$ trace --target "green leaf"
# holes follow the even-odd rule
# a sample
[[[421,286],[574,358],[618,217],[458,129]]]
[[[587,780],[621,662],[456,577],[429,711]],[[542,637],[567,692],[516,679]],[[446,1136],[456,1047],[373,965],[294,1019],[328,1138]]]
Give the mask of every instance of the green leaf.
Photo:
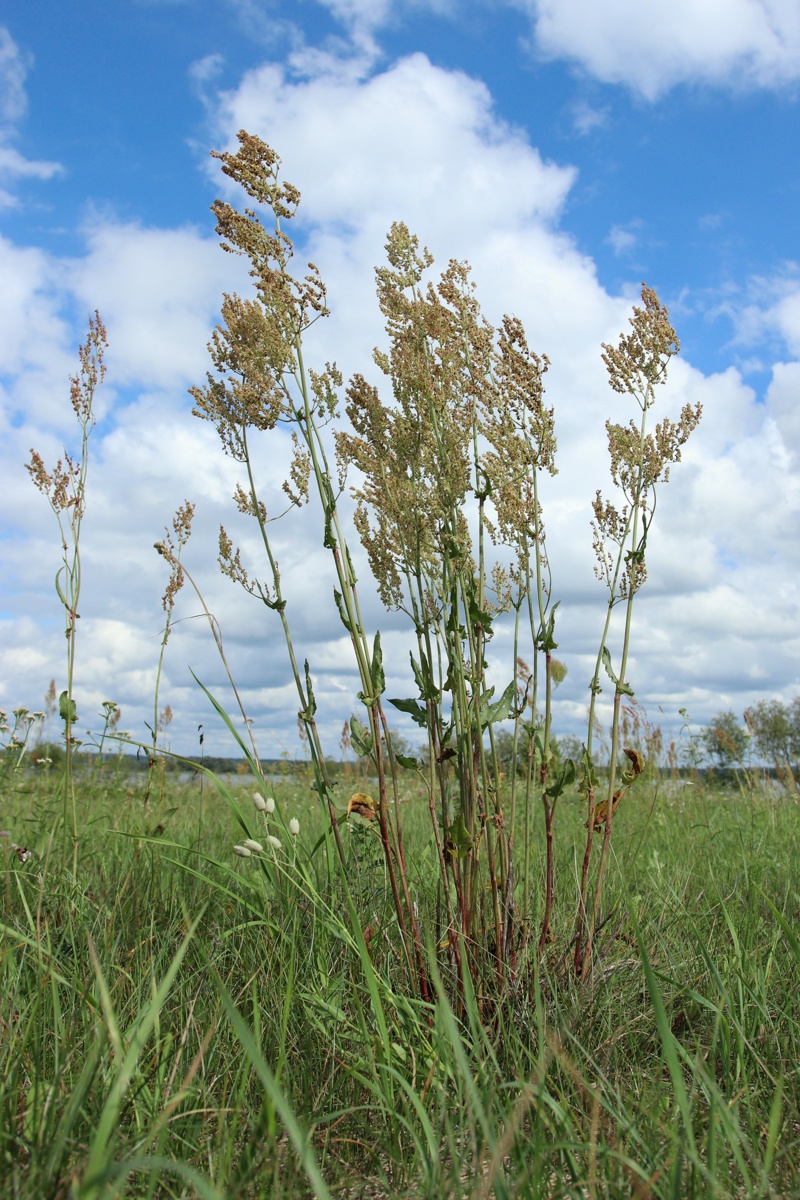
[[[619,694],[633,696],[634,694],[633,689],[626,682],[619,680],[612,668],[610,652],[605,645],[602,651],[603,664],[607,674],[611,680],[615,685],[616,689]]]
[[[334,599],[342,622],[348,632],[352,632],[352,624],[347,615],[342,595],[335,587],[334,590]]]
[[[351,742],[357,754],[361,757],[365,757],[371,754],[373,749],[373,738],[370,730],[353,715],[350,722]]]
[[[380,633],[376,632],[374,641],[371,672],[371,676],[373,692],[376,696],[380,696],[385,690],[386,685],[382,662],[382,653],[380,639]]]
[[[585,746],[584,746],[581,759],[581,777],[578,789],[579,793],[584,796],[588,795],[589,789],[594,790],[598,785],[598,778],[591,758]]]
[[[490,688],[481,698],[480,714],[481,728],[485,729],[496,722],[507,719],[513,712],[516,690],[516,683],[512,680],[499,699],[493,704],[489,703],[494,693],[494,688]]]
[[[555,613],[561,601],[557,601],[550,612],[547,624],[542,623],[537,635],[537,644],[540,649],[547,653],[558,648],[558,644],[554,639]]]
[[[446,850],[460,858],[464,858],[473,849],[473,841],[464,823],[463,814],[459,813],[451,826],[446,829]]]
[[[65,690],[60,694],[59,701],[59,714],[62,720],[66,723],[73,724],[77,722],[78,718],[75,700],[69,698],[68,692]]]
[[[337,543],[333,535],[332,528],[332,516],[334,509],[334,504],[325,505],[324,514],[324,532],[323,543],[324,547],[333,550],[337,550]]]
[[[395,759],[400,766],[406,769],[419,769],[419,763],[417,759],[413,757],[399,754],[395,754]]]
[[[564,790],[572,785],[576,777],[576,764],[570,757],[564,761],[554,784],[550,787],[546,789],[546,794],[554,800],[561,796]]]
[[[69,610],[70,606],[68,601],[60,585],[60,578],[62,573],[66,573],[66,569],[62,566],[55,575],[55,588],[58,596],[62,604]]]
[[[390,699],[387,701],[400,711],[410,715],[413,721],[422,727],[427,727],[427,710],[417,701],[413,699],[404,700],[400,699]]]
[[[487,640],[491,635],[492,617],[490,613],[480,608],[474,595],[469,597],[469,617],[470,623],[474,628],[480,626]]]
[[[436,688],[428,661],[422,652],[421,657],[421,663],[417,663],[412,652],[410,657],[413,674],[420,693],[420,698],[424,700],[432,700],[435,704],[441,699],[441,692]]]
[[[310,673],[308,660],[306,659],[304,663],[305,678],[306,684],[307,706],[301,715],[306,720],[311,720],[315,713],[317,708],[316,701],[314,696]]]

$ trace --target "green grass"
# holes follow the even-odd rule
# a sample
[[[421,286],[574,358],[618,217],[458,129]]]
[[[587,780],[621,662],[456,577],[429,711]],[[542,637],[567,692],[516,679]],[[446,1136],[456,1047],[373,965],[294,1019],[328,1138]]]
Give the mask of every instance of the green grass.
[[[583,803],[565,797],[560,813],[555,942],[537,963],[535,930],[518,944],[515,978],[501,1006],[453,979],[449,964],[429,951],[434,992],[426,1003],[410,994],[381,859],[370,828],[343,829],[350,860],[346,890],[332,869],[333,849],[318,841],[323,828],[312,793],[295,782],[277,789],[278,813],[269,821],[284,849],[248,859],[234,858],[231,846],[245,837],[235,807],[252,836],[265,841],[249,788],[168,786],[158,810],[142,811],[141,791],[109,776],[79,790],[81,829],[77,876],[61,868],[61,807],[42,778],[19,776],[3,797],[4,859],[0,945],[0,1192],[9,1197],[577,1197],[787,1197],[800,1195],[800,808],[789,798],[665,785],[626,799],[615,823],[613,862],[591,980],[580,986],[566,967],[582,849]],[[434,942],[435,900],[427,806],[409,783],[403,803],[411,888]],[[8,850],[10,840],[35,850],[27,863]],[[280,825],[294,815],[302,825],[296,842]]]

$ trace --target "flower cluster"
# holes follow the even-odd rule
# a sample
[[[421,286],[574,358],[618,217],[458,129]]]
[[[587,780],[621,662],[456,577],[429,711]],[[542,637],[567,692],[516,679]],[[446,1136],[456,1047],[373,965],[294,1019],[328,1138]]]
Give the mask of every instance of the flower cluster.
[[[255,792],[253,796],[253,802],[257,812],[263,815],[266,825],[271,816],[275,813],[275,801],[273,797],[264,795],[260,792]],[[233,847],[234,854],[242,858],[246,858],[263,853],[264,847],[261,843],[253,839],[248,838]],[[274,851],[282,850],[282,842],[278,837],[267,832],[265,839],[268,846]],[[295,838],[299,835],[300,829],[299,821],[294,817],[289,820],[287,828],[291,836]]]

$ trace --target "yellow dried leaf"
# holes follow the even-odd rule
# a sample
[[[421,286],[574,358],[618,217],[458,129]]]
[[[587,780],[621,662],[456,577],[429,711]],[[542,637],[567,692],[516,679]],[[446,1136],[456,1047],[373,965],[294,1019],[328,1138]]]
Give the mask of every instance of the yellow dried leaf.
[[[608,801],[604,800],[595,805],[593,811],[593,824],[594,832],[602,829],[606,822],[608,817]],[[614,794],[613,801],[613,812],[615,812],[622,797],[628,789],[624,788],[619,790]]]
[[[348,803],[347,814],[348,819],[354,813],[367,820],[373,820],[377,813],[378,806],[375,800],[367,794],[358,792],[352,795]]]
[[[624,748],[624,753],[628,758],[631,764],[630,770],[630,774],[635,777],[643,773],[645,769],[645,763],[643,758],[639,751],[633,748]]]

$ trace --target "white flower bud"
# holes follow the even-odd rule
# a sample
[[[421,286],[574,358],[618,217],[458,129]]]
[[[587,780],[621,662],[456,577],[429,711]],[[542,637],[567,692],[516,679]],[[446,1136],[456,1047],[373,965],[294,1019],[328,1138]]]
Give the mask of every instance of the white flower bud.
[[[257,811],[264,812],[267,810],[267,803],[261,793],[253,793],[253,802]]]
[[[243,845],[235,845],[233,848],[234,854],[244,858],[247,858],[251,857],[251,850],[247,846]]]
[[[288,828],[291,835],[296,837],[300,833],[300,828],[299,821],[295,818],[291,818]]]
[[[271,847],[277,850],[281,849],[281,843],[279,839],[271,835],[268,835],[267,840]]]
[[[255,853],[260,853],[263,851],[263,847],[259,842],[252,839],[247,839],[243,842],[243,846]]]
[[[269,796],[265,800],[265,810],[268,815],[274,814],[275,809],[275,801],[273,797]]]

